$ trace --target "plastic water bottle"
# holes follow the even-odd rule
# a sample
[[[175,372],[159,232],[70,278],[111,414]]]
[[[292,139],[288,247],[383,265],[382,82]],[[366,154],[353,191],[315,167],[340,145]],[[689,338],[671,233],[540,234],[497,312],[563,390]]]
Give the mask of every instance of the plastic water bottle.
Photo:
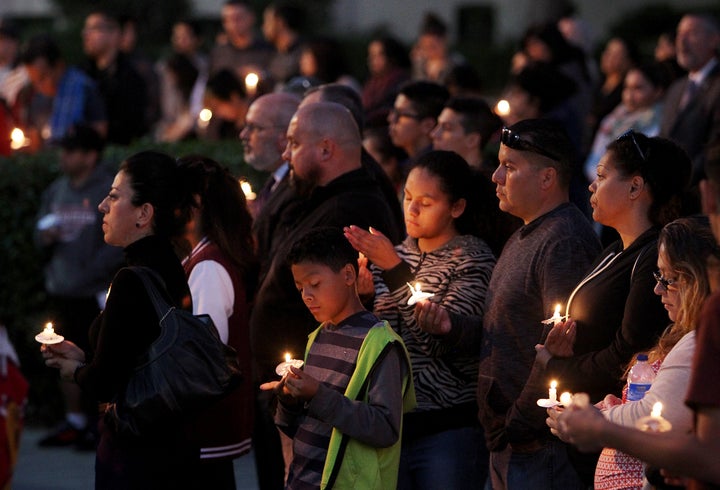
[[[647,362],[648,358],[646,354],[638,354],[636,358],[636,362],[630,370],[628,376],[628,380],[627,401],[637,401],[642,399],[647,391],[650,389],[651,385],[655,378],[655,374],[651,366]]]

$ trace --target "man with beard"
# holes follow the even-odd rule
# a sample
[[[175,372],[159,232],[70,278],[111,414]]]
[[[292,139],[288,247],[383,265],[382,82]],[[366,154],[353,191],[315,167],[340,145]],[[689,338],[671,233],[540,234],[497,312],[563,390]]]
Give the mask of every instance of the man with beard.
[[[290,187],[289,165],[282,155],[287,145],[286,132],[291,119],[298,107],[300,100],[296,96],[286,93],[272,93],[261,96],[251,104],[246,116],[246,123],[240,135],[243,145],[245,161],[256,170],[271,173],[251,207],[254,216],[253,229],[258,257],[260,261],[260,277],[262,278],[268,266],[275,240],[275,231],[283,216],[285,209],[296,200],[294,190]]]
[[[286,257],[295,239],[320,226],[335,226],[340,228],[354,224],[366,228],[372,226],[388,236],[394,243],[399,240],[392,221],[390,207],[377,182],[372,179],[361,164],[361,136],[357,125],[347,108],[335,103],[320,102],[301,107],[291,120],[287,133],[287,148],[281,157],[290,163],[291,179],[302,199],[292,210],[292,221],[287,222],[287,230],[277,239],[267,273],[260,284],[250,322],[250,333],[256,382],[276,380],[275,367],[287,352],[294,358],[302,358],[309,333],[317,327],[317,323],[305,306],[296,288]],[[268,462],[280,458],[278,442],[273,452],[264,453],[256,446],[256,458]],[[274,426],[261,434],[256,431],[255,440],[263,440],[263,447],[272,448],[266,438],[278,437]],[[261,488],[282,488],[282,470],[280,470],[279,481]],[[258,420],[265,414],[259,413]]]

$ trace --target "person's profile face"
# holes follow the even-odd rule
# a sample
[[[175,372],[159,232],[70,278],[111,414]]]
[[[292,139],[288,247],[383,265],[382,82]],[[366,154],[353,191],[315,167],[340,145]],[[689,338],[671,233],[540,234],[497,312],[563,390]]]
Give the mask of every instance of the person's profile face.
[[[438,118],[437,124],[430,134],[433,142],[433,149],[438,150],[454,151],[462,156],[467,152],[466,134],[462,126],[462,116],[453,110],[445,107]]]
[[[98,206],[99,211],[103,214],[102,228],[105,242],[110,245],[124,247],[134,242],[139,236],[139,230],[136,226],[140,208],[132,204],[133,192],[130,177],[125,171],[119,171],[115,178],[108,194]]]
[[[297,184],[304,188],[313,187],[319,183],[320,179],[320,151],[318,137],[304,127],[302,120],[297,115],[292,118],[287,131],[287,145],[282,156],[284,160],[289,162],[291,170],[291,178]]]
[[[348,264],[336,273],[328,265],[305,261],[290,266],[296,287],[300,294],[304,303],[317,322],[329,322],[336,325],[347,317],[352,292],[350,288],[354,285],[355,279],[354,272],[351,272],[352,266]]]
[[[284,129],[273,124],[271,108],[261,100],[253,103],[248,110],[245,120],[245,125],[240,134],[243,146],[245,161],[255,169],[263,171],[271,171],[277,166],[281,159],[285,146],[281,146],[281,141],[285,143]]]
[[[527,224],[534,219],[541,199],[541,188],[543,167],[531,159],[540,158],[533,153],[513,149],[501,143],[498,156],[499,164],[492,176],[492,180],[496,185],[496,195],[499,200],[499,206],[501,210],[521,219]]]
[[[629,210],[630,191],[632,184],[631,179],[622,175],[618,169],[614,159],[613,151],[608,151],[603,156],[597,166],[596,177],[589,187],[591,193],[590,202],[592,209],[592,216],[595,221],[609,227],[615,227],[626,220]]]

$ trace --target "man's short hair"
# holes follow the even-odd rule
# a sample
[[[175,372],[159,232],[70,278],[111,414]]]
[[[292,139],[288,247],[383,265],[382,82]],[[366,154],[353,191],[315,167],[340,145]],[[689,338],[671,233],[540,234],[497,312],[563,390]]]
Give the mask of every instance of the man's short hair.
[[[410,81],[400,87],[399,94],[405,96],[410,102],[415,110],[421,118],[429,118],[437,119],[449,97],[449,92],[444,86],[437,83],[426,81]]]
[[[347,108],[352,115],[359,129],[362,131],[364,124],[364,113],[361,96],[356,90],[346,85],[338,83],[328,83],[309,88],[303,96],[306,96],[316,92],[320,94],[320,100],[324,102],[333,102],[341,105]]]
[[[526,151],[535,155],[540,155],[543,159],[538,159],[537,163],[555,168],[558,175],[559,182],[563,188],[568,188],[577,156],[577,152],[567,132],[561,124],[555,121],[547,119],[524,119],[507,128],[512,133],[520,138],[521,142],[526,142],[543,151],[535,151],[529,146]]]
[[[495,114],[487,103],[482,99],[478,97],[453,97],[446,103],[445,108],[452,110],[460,116],[460,123],[465,133],[480,133],[483,148],[495,133],[501,129],[503,125],[502,120]]]
[[[338,272],[349,263],[357,274],[358,266],[357,261],[358,253],[345,237],[341,229],[336,227],[319,227],[311,230],[293,243],[287,258],[288,265],[294,265],[306,262],[328,266],[333,272]]]

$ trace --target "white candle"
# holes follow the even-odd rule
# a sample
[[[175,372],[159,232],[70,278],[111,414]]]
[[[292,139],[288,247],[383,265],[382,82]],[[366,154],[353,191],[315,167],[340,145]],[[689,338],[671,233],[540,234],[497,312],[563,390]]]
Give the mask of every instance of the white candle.
[[[509,115],[510,113],[510,105],[508,101],[504,99],[500,99],[497,103],[495,107],[495,113],[499,116],[503,117]]]
[[[653,406],[651,413],[651,417],[653,417],[660,418],[661,416],[663,406],[661,402],[657,401]]]
[[[636,428],[648,432],[665,432],[672,429],[672,424],[666,419],[662,417],[662,412],[663,404],[658,401],[652,406],[651,415],[640,418],[636,423]]]
[[[566,317],[560,314],[562,307],[559,303],[555,305],[553,316],[547,319],[541,322],[548,325],[555,325],[563,321]]]
[[[411,296],[408,300],[407,304],[412,305],[416,304],[416,303],[434,296],[434,294],[432,293],[423,292],[420,283],[417,281],[414,287],[408,283],[407,284],[411,292]]]
[[[290,366],[300,369],[304,363],[301,359],[292,359],[291,353],[285,352],[284,357],[285,361],[277,365],[276,370],[276,374],[282,377],[283,376],[290,372]]]
[[[560,397],[560,404],[566,407],[568,407],[572,404],[573,398],[572,394],[568,392],[563,392]]]
[[[50,345],[59,343],[63,341],[64,337],[55,333],[52,322],[46,322],[44,329],[40,333],[35,336],[35,340],[40,343]]]
[[[256,193],[253,192],[251,185],[248,181],[244,180],[240,181],[241,188],[247,200],[251,201],[256,199]]]
[[[11,133],[10,138],[11,136],[11,141],[10,145],[12,150],[18,150],[24,147],[29,145],[30,141],[25,136],[23,131],[19,128],[14,128]]]
[[[245,79],[245,83],[246,91],[247,95],[251,97],[256,95],[257,91],[257,87],[259,82],[259,75],[253,72],[251,72],[246,75]]]
[[[549,400],[552,402],[557,402],[557,384],[558,384],[556,380],[552,380],[550,384],[549,395]]]

